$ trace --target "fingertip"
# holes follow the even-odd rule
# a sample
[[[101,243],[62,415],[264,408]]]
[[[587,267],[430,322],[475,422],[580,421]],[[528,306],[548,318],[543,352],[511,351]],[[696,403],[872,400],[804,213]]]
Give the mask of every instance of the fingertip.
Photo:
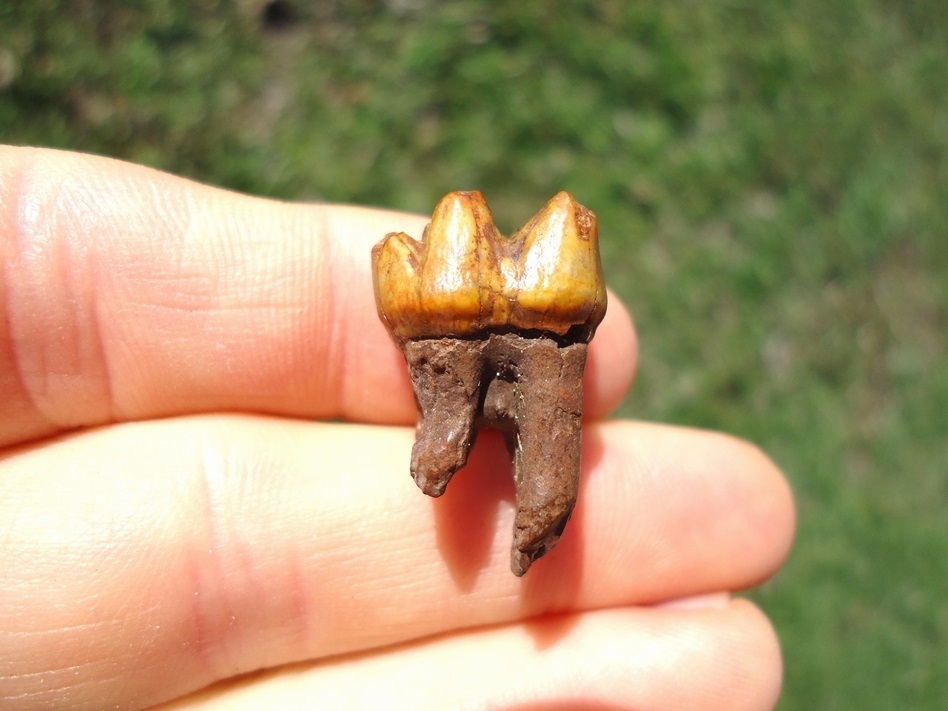
[[[723,590],[734,591],[751,587],[773,576],[787,556],[794,533],[794,506],[789,487],[776,465],[753,444],[732,436],[708,431],[637,422],[612,421],[585,428],[583,441],[584,485],[571,525],[560,547],[579,532],[580,551],[577,556],[587,568],[595,566],[607,575],[589,594],[596,595],[611,588],[622,599],[631,599],[628,594],[634,587],[636,602],[653,602]],[[583,534],[592,525],[609,544],[605,547]],[[629,570],[665,571],[656,576],[628,575]],[[632,565],[622,551],[635,548],[637,558]],[[670,563],[687,559],[685,567]]]
[[[730,628],[737,640],[735,646],[741,649],[754,649],[753,656],[744,655],[743,671],[737,674],[738,683],[755,691],[746,708],[759,709],[773,709],[778,703],[783,688],[783,656],[778,636],[772,622],[760,608],[748,600],[736,598],[731,601],[731,610],[743,620],[743,624],[734,625]]]
[[[638,339],[631,316],[627,308],[615,293],[610,291],[608,307],[604,318],[590,344],[584,380],[585,400],[585,418],[590,419],[601,419],[612,413],[622,403],[632,384],[638,363]]]
[[[763,542],[768,552],[760,571],[760,577],[751,584],[757,584],[769,578],[783,565],[791,550],[796,530],[796,508],[794,496],[788,480],[776,463],[757,444],[736,438],[730,438],[735,441],[736,447],[743,450],[743,456],[747,470],[757,481],[758,495],[753,506],[748,506],[747,513],[753,527],[767,534]]]
[[[723,527],[732,529],[731,535],[741,541],[744,577],[739,587],[745,589],[758,585],[773,576],[787,559],[794,538],[796,515],[794,498],[786,477],[774,461],[758,446],[752,442],[729,434],[706,431],[705,436],[709,446],[718,452],[718,471],[731,471],[734,483],[730,493],[730,504],[741,516],[732,515],[721,521]]]

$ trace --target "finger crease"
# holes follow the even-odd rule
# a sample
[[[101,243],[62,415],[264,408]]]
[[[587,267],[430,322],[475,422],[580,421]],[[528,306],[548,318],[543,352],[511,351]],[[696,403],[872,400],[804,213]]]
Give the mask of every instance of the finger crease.
[[[326,366],[323,374],[324,380],[321,392],[331,394],[330,407],[320,408],[331,413],[335,416],[342,416],[345,412],[347,400],[346,396],[347,386],[346,370],[347,350],[346,344],[347,332],[344,321],[344,314],[339,312],[339,304],[345,304],[345,300],[336,290],[344,288],[344,281],[336,281],[334,265],[338,256],[334,252],[333,242],[329,239],[330,227],[328,223],[327,211],[321,210],[321,227],[318,238],[319,244],[316,260],[318,272],[318,292],[324,305],[322,315],[326,325],[323,331],[327,337],[323,344]]]
[[[221,453],[216,447],[208,443],[200,448],[194,503],[203,512],[204,537],[196,536],[189,554],[191,583],[187,593],[191,596],[190,605],[192,634],[187,644],[199,659],[209,678],[216,680],[230,675],[232,665],[228,631],[234,616],[223,570],[222,558],[226,553],[226,541],[220,525],[223,505],[220,494],[224,485],[225,467]]]

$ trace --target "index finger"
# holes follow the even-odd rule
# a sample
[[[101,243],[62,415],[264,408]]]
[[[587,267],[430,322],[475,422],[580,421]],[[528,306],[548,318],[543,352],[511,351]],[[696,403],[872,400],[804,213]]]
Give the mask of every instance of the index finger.
[[[47,150],[0,148],[0,245],[3,269],[0,296],[5,318],[0,324],[0,446],[78,427],[187,413],[232,410],[405,425],[416,415],[404,362],[376,315],[370,270],[370,247],[390,230],[420,235],[426,219],[400,213],[341,206],[288,204],[239,195],[119,161]],[[591,347],[585,382],[587,417],[602,417],[618,404],[631,382],[635,361],[635,341],[629,317],[615,297]]]

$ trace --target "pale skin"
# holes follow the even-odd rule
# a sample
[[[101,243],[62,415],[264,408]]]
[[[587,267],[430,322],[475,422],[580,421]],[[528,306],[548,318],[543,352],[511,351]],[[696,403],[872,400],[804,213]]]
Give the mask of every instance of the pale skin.
[[[782,661],[773,628],[756,606],[730,595],[771,577],[787,554],[795,525],[792,498],[783,476],[757,447],[725,435],[657,424],[603,420],[622,399],[634,378],[636,342],[631,320],[615,294],[592,345],[585,380],[586,406],[582,487],[576,512],[560,544],[521,580],[508,570],[513,487],[502,441],[485,436],[441,500],[424,497],[407,474],[416,413],[404,362],[375,314],[370,272],[370,246],[389,230],[421,235],[425,218],[356,207],[286,204],[233,194],[119,161],[53,151],[0,148],[0,238],[2,265],[0,343],[0,708],[146,708],[203,709],[316,708],[672,710],[773,708],[780,689]]]

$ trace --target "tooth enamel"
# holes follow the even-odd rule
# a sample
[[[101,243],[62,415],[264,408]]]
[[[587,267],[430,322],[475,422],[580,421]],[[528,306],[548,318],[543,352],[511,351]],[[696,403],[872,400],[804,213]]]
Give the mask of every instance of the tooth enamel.
[[[599,256],[596,216],[564,192],[555,195],[540,212],[512,236],[506,238],[497,231],[484,197],[477,191],[450,193],[439,203],[420,243],[403,233],[390,233],[372,252],[379,314],[396,338],[463,336],[486,330],[508,328],[543,331],[561,336],[578,326],[582,340],[588,341],[606,311],[606,294]]]

